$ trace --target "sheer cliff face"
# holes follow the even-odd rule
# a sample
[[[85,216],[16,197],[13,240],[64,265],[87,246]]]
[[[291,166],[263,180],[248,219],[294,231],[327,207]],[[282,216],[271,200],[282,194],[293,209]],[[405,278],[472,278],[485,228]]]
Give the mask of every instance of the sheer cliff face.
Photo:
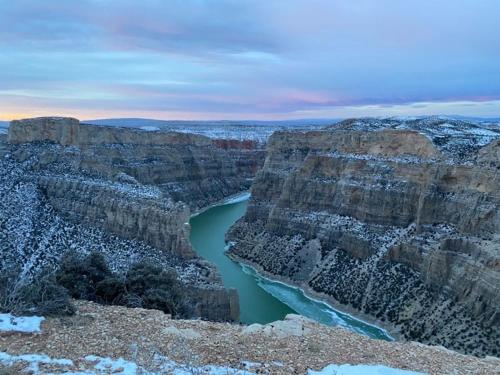
[[[398,330],[407,338],[476,354],[498,354],[500,316],[500,183],[497,134],[472,132],[468,141],[473,147],[463,147],[463,134],[458,146],[452,136],[439,142],[429,132],[435,129],[434,123],[399,124],[391,127],[361,119],[362,124],[350,121],[324,131],[301,133],[274,133],[268,144],[268,154],[263,170],[258,173],[252,187],[252,196],[247,214],[231,231],[228,237],[236,243],[229,252],[235,258],[252,263],[262,269],[334,301],[383,321]],[[369,125],[375,128],[368,131],[359,130]]]
[[[54,267],[64,252],[72,248],[84,253],[94,250],[102,250],[115,270],[126,270],[132,261],[145,257],[151,257],[166,266],[175,268],[197,306],[195,314],[213,320],[238,319],[238,298],[234,291],[225,290],[215,266],[197,257],[189,242],[189,219],[192,212],[234,194],[249,188],[251,179],[264,160],[264,151],[251,141],[212,140],[204,136],[160,131],[150,132],[132,129],[115,128],[80,124],[78,120],[67,118],[39,118],[12,122],[7,139],[0,139],[0,189],[3,199],[0,216],[0,230],[1,245],[0,269],[11,263],[23,267],[24,277],[31,277],[46,266]]]
[[[263,163],[264,151],[257,148],[255,144],[223,140],[212,140],[203,136],[168,132],[154,132],[80,124],[78,120],[69,118],[40,118],[12,122],[7,139],[12,146],[12,158],[19,162],[28,163],[37,176],[37,184],[53,207],[61,214],[70,219],[101,226],[112,233],[127,238],[138,239],[154,247],[183,258],[191,258],[195,255],[188,242],[188,232],[187,224],[192,210],[205,207],[226,197],[249,188],[251,179],[259,166]]]
[[[176,201],[185,202],[193,210],[205,207],[230,195],[249,188],[251,179],[264,161],[265,151],[253,141],[215,140],[199,135],[159,131],[145,131],[128,128],[119,128],[81,124],[76,119],[64,118],[43,118],[18,121],[13,121],[9,130],[8,140],[11,144],[20,145],[33,142],[50,142],[61,147],[44,148],[39,159],[39,169],[55,169],[62,163],[73,171],[102,179],[157,187],[162,195]],[[30,158],[30,151],[19,147],[18,158]]]

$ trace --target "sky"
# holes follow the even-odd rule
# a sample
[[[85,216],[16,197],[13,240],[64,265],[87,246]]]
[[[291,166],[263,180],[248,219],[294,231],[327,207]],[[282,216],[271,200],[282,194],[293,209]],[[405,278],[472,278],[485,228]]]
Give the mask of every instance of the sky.
[[[130,0],[0,0],[0,120],[47,115],[66,115],[84,119],[127,117],[198,120],[233,119],[254,119],[265,120],[370,116],[453,114],[476,116],[500,116],[500,0]]]

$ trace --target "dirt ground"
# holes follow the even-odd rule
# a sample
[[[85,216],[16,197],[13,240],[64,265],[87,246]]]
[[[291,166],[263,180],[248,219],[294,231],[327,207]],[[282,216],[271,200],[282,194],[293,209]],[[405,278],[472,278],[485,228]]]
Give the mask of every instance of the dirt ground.
[[[78,301],[76,316],[61,318],[49,318],[42,323],[42,332],[36,334],[0,333],[0,351],[11,356],[25,354],[43,354],[51,358],[69,359],[73,364],[39,363],[39,372],[83,371],[95,368],[95,361],[90,361],[88,355],[131,361],[139,366],[138,374],[145,368],[153,373],[168,373],[173,367],[164,366],[166,362],[180,364],[186,368],[200,368],[205,365],[228,366],[234,369],[244,369],[256,373],[279,374],[306,374],[308,369],[320,370],[329,364],[380,364],[396,368],[432,374],[500,374],[500,360],[495,358],[479,358],[463,355],[441,348],[431,347],[416,343],[388,342],[370,339],[343,329],[325,326],[300,317],[291,317],[287,320],[264,326],[255,325],[247,326],[225,323],[216,323],[197,320],[174,320],[159,311],[100,305]],[[105,366],[103,372],[118,373],[127,367]],[[20,371],[29,364],[19,360],[12,368]]]

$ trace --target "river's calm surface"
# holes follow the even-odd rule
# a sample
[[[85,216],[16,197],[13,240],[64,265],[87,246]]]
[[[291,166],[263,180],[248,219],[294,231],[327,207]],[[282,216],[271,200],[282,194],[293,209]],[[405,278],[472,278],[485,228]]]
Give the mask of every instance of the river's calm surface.
[[[232,287],[238,290],[240,300],[241,322],[249,324],[254,323],[266,323],[280,319],[289,313],[297,313],[329,325],[340,325],[371,337],[385,339],[389,338],[383,330],[353,318],[334,309],[324,303],[309,298],[299,289],[261,277],[250,267],[242,266],[228,258],[224,253],[226,247],[225,234],[232,224],[244,215],[249,200],[245,199],[211,208],[191,218],[191,242],[198,254],[216,264],[221,274],[225,287]]]

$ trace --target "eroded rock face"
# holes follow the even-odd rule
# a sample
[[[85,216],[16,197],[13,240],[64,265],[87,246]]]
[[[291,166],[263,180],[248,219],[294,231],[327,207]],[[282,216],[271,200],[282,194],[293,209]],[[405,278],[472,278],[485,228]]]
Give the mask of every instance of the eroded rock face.
[[[498,170],[500,167],[500,140],[495,140],[488,145],[479,150],[477,160],[478,163],[484,165],[489,166]]]
[[[124,238],[140,240],[167,253],[186,259],[197,257],[195,253],[188,242],[190,210],[184,203],[163,199],[159,191],[155,191],[151,188],[143,191],[138,187],[115,183],[111,186],[98,180],[80,179],[74,179],[67,177],[44,177],[38,178],[38,185],[50,204],[64,217],[74,221],[98,225],[105,230]]]
[[[114,270],[125,272],[130,264],[148,256],[167,267],[175,268],[194,304],[193,315],[214,320],[237,320],[239,316],[238,297],[236,291],[224,289],[218,272],[213,265],[197,257],[189,242],[189,219],[192,212],[248,188],[255,173],[264,160],[264,152],[257,143],[210,139],[199,135],[159,131],[155,132],[81,124],[78,120],[70,118],[38,118],[11,122],[7,142],[0,138],[0,187],[3,199],[0,220],[1,257],[0,268],[19,266],[23,267],[23,277],[32,277],[45,267],[54,267],[65,252],[72,249],[85,253],[95,250],[103,252]]]
[[[53,142],[65,146],[70,146],[83,147],[87,146],[116,144],[125,145],[191,145],[196,146],[211,145],[211,140],[205,137],[191,134],[171,132],[146,132],[141,130],[129,128],[120,128],[83,124],[78,120],[73,118],[57,117],[43,117],[30,119],[12,121],[9,130],[8,141],[13,144],[20,144],[28,142]]]
[[[200,209],[238,192],[249,188],[251,181],[257,170],[264,162],[265,152],[258,143],[248,141],[214,140],[200,135],[162,131],[152,132],[129,128],[121,128],[80,124],[77,119],[59,118],[39,118],[11,122],[8,139],[11,144],[19,145],[13,155],[19,160],[27,160],[37,154],[37,168],[41,170],[48,169],[55,170],[59,173],[68,172],[62,168],[70,168],[72,173],[83,173],[89,176],[112,181],[123,180],[124,173],[141,184],[159,188],[162,194],[176,201],[182,201],[189,205],[192,210]],[[43,142],[53,147],[26,148],[23,143]]]
[[[420,122],[389,121],[386,127],[378,120],[347,121],[328,130],[303,133],[274,133],[268,144],[268,154],[263,170],[258,173],[252,187],[252,196],[246,216],[232,228],[229,239],[237,243],[229,251],[233,257],[253,264],[268,272],[378,319],[399,330],[404,337],[469,353],[498,355],[500,341],[500,197],[496,133],[492,131],[485,136],[472,125],[470,134],[464,122],[443,127],[460,126],[458,146],[449,132],[439,133],[439,125],[427,119]]]

